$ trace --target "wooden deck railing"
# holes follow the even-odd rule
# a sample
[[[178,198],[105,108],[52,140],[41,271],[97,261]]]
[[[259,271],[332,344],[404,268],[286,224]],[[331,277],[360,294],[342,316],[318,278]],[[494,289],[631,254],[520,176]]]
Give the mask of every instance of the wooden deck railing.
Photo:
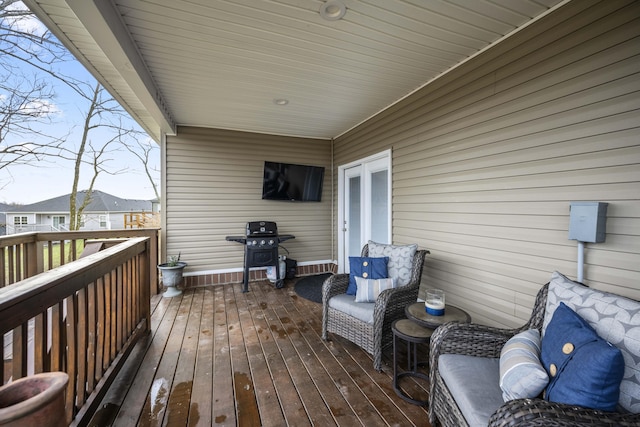
[[[15,379],[36,373],[50,371],[65,371],[70,375],[66,398],[67,421],[75,425],[86,425],[137,340],[149,329],[150,315],[150,272],[156,270],[156,263],[152,262],[151,249],[155,244],[150,237],[137,237],[80,259],[4,287],[0,289],[0,338],[4,352],[4,362],[0,368],[0,376],[5,384],[9,378]],[[30,248],[17,254],[29,259]]]
[[[60,232],[41,232],[25,233],[0,237],[0,288],[68,263],[80,258],[87,242],[98,239],[124,239],[134,237],[147,237],[151,238],[150,261],[153,266],[158,265],[158,243],[159,229],[105,230]],[[151,294],[157,293],[159,284],[157,270],[153,269],[150,276]]]

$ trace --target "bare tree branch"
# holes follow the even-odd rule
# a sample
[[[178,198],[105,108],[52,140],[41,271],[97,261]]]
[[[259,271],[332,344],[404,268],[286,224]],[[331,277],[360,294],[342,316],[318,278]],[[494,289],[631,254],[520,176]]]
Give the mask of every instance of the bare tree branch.
[[[17,0],[0,0],[0,171],[11,165],[31,165],[53,156],[60,156],[64,151],[64,137],[50,135],[45,130],[55,122],[58,112],[54,102],[55,94],[51,85],[35,72],[28,73],[11,60],[17,58],[24,62],[32,61],[31,69],[42,69],[46,64],[50,65],[59,59],[62,46],[51,38],[48,32],[40,34],[30,30],[25,21],[34,15]]]
[[[122,142],[123,146],[131,153],[140,160],[143,166],[145,174],[147,177],[154,191],[157,200],[160,200],[160,196],[157,184],[153,178],[153,172],[159,172],[150,165],[151,154],[157,146],[156,144],[150,141],[146,144],[142,142],[138,139],[134,138],[135,146],[124,142]]]
[[[91,98],[91,102],[85,116],[81,138],[76,153],[73,182],[70,197],[70,229],[75,230],[79,229],[83,212],[90,202],[93,189],[99,175],[104,173],[113,175],[121,173],[126,169],[113,170],[107,165],[111,161],[110,154],[118,151],[113,144],[121,144],[127,137],[140,133],[133,128],[124,126],[122,118],[127,114],[111,97],[106,96],[106,91],[100,84],[96,82]],[[81,172],[83,164],[91,164],[92,174],[89,187],[85,192],[85,196],[78,207],[77,198]],[[111,136],[95,145],[88,137],[98,129],[105,129],[111,132]],[[86,160],[84,156],[91,156],[91,160]]]
[[[19,0],[0,0],[0,170],[6,175],[11,176],[10,166],[26,165],[30,166],[47,162],[69,161],[73,163],[73,180],[70,198],[70,228],[74,230],[80,228],[82,213],[91,200],[91,194],[100,176],[126,172],[128,168],[114,167],[123,146],[141,161],[157,198],[159,194],[153,178],[154,171],[149,165],[151,146],[147,147],[137,142],[147,135],[138,128],[125,111],[107,92],[101,85],[93,80],[86,82],[70,76],[63,71],[65,65],[75,60],[67,50]],[[56,106],[56,89],[61,87],[60,83],[72,90],[80,102],[75,102],[82,118],[78,126],[73,126],[63,135],[52,135],[54,127],[59,134],[61,113]],[[80,183],[89,170],[91,175],[84,200],[77,201]]]

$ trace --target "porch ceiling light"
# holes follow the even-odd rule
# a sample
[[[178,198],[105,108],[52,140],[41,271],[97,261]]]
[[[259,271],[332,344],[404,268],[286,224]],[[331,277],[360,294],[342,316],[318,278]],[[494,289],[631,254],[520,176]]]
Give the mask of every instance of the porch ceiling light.
[[[288,104],[290,100],[282,98],[276,98],[278,99],[274,99],[273,102],[276,105],[283,106]]]
[[[342,1],[338,0],[329,0],[324,3],[321,7],[319,12],[321,17],[326,20],[333,21],[343,18],[346,12],[346,7]]]

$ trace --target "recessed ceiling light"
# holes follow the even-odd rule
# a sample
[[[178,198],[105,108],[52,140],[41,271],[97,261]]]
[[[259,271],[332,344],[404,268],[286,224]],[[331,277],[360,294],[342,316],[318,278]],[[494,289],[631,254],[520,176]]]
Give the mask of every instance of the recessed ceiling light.
[[[319,12],[321,17],[326,20],[332,21],[341,19],[345,15],[346,11],[346,7],[342,1],[336,0],[329,0],[324,3],[321,7]]]
[[[289,100],[283,98],[273,99],[274,104],[282,106],[287,105],[289,102]]]

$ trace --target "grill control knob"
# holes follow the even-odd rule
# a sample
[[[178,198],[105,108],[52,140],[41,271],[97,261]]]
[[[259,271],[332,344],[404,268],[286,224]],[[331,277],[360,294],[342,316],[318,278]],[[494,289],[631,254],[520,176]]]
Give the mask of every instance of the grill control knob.
[[[269,240],[269,245],[273,245],[274,244],[274,240]]]
[[[259,243],[262,245],[265,245],[265,240],[263,240]]]

